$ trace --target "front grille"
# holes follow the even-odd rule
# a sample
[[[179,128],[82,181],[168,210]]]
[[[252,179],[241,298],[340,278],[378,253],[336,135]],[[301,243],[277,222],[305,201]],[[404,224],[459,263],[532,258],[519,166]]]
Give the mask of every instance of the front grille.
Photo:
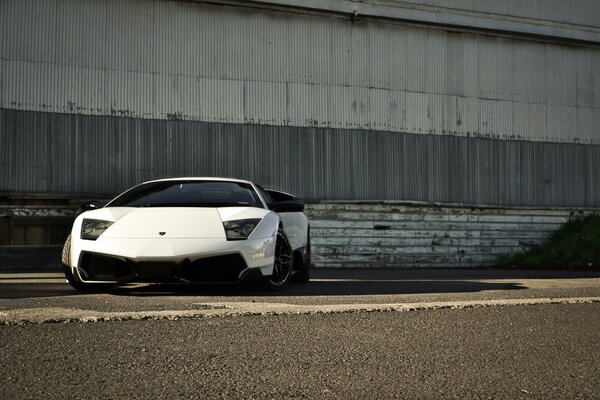
[[[234,282],[239,281],[240,273],[245,270],[247,266],[242,256],[238,254],[231,254],[229,255],[211,257],[199,259],[193,262],[182,264],[177,275],[186,280],[192,282]]]
[[[108,281],[120,280],[129,275],[134,275],[134,272],[130,263],[117,258],[94,253],[84,252],[81,257],[80,267],[87,273],[87,280]]]
[[[137,265],[137,271],[139,276],[144,277],[151,277],[156,278],[167,277],[171,277],[173,276],[175,264],[172,262],[138,262]]]
[[[235,282],[239,281],[240,273],[248,268],[241,254],[235,254],[204,258],[191,262],[187,259],[179,263],[169,262],[155,262],[145,261],[135,262],[131,260],[124,260],[110,256],[95,253],[83,252],[81,258],[80,266],[87,275],[86,280],[127,282],[136,280],[154,282],[171,281],[175,279],[198,283]]]

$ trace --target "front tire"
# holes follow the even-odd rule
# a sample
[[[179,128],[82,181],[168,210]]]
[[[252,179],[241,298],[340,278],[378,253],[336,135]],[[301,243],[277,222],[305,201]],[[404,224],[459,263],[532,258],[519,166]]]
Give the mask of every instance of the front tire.
[[[62,252],[61,259],[63,266],[63,271],[68,282],[72,287],[81,292],[99,292],[108,290],[113,284],[91,284],[83,282],[80,278],[77,272],[74,272],[70,264],[71,234],[69,235],[64,245]]]
[[[282,229],[279,229],[277,235],[275,250],[275,257],[273,267],[273,274],[265,278],[265,285],[268,290],[281,290],[287,286],[291,280],[293,269],[293,258],[291,245]]]

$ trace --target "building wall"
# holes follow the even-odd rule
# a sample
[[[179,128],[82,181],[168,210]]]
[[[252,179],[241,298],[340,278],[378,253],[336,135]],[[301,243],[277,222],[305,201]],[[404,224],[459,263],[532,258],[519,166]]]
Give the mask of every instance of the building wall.
[[[310,200],[412,200],[432,202],[469,204],[590,207],[600,205],[600,146],[486,139],[443,135],[425,135],[346,129],[291,127],[89,116],[0,109],[0,151],[3,189],[11,193],[70,193],[78,196],[87,195],[111,196],[143,181],[165,176],[228,176],[254,180],[266,186],[291,192]]]
[[[351,18],[220,6],[194,2],[110,0],[82,1],[73,0],[35,1],[8,0],[0,3],[0,24],[3,38],[0,53],[2,79],[0,107],[7,109],[157,119],[176,119],[229,123],[367,130],[519,140],[600,144],[600,67],[600,48],[589,46],[574,46],[439,29],[366,19],[352,22]]]
[[[217,2],[145,0],[4,0],[0,2],[0,202],[6,203],[0,216],[0,245],[56,244],[71,215],[15,215],[15,199],[26,198],[27,212],[38,213],[37,200],[111,196],[144,180],[180,175],[245,177],[272,188],[289,191],[316,203],[306,208],[313,222],[315,262],[320,266],[473,266],[494,264],[496,254],[539,242],[573,213],[600,208],[600,13],[594,0],[503,1],[441,0],[374,1],[324,0],[317,2],[282,0],[221,4]],[[354,203],[358,200],[442,203],[441,207]],[[6,261],[14,249],[3,247],[0,252]],[[328,199],[347,203],[317,203]]]
[[[522,250],[540,244],[573,215],[582,215],[577,210],[555,210],[499,209],[448,207],[396,204],[361,204],[325,203],[310,205],[307,211],[310,216],[314,263],[321,267],[366,267],[370,268],[393,267],[468,267],[491,266],[495,264],[499,255]]]
[[[514,17],[532,20],[536,23],[553,22],[577,25],[581,27],[600,27],[600,3],[595,0],[539,0],[535,1],[509,0],[497,1],[493,0],[390,0],[381,2],[367,0],[367,3],[381,3],[393,5],[401,5],[412,4],[439,10],[441,12],[457,12],[480,13],[490,15],[495,18],[506,17]]]
[[[348,16],[226,6],[198,2],[148,1],[6,0],[0,3],[0,139],[2,143],[0,193],[112,194],[143,180],[174,175],[221,175],[247,178],[312,199],[363,200],[410,200],[517,206],[590,206],[599,205],[600,155],[600,51],[597,47],[456,31],[374,19],[351,20]]]

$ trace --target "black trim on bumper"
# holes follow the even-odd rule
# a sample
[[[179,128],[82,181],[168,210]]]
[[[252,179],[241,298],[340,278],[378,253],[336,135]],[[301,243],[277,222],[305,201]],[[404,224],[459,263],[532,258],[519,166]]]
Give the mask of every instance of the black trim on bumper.
[[[219,256],[201,258],[192,262],[188,259],[178,262],[135,261],[128,259],[92,252],[81,252],[79,267],[84,273],[84,281],[107,281],[123,283],[135,281],[148,282],[171,282],[176,281],[192,283],[232,283],[242,281],[248,268],[242,256],[238,253]]]

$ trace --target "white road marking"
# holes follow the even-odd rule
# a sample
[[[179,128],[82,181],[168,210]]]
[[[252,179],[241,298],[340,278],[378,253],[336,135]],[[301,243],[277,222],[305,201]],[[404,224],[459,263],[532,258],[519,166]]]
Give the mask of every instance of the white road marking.
[[[205,306],[201,309],[149,311],[108,312],[89,310],[58,308],[52,307],[5,310],[0,314],[0,324],[11,325],[66,322],[87,322],[141,320],[170,320],[212,317],[233,317],[251,315],[255,316],[266,315],[328,314],[341,313],[383,312],[400,312],[426,310],[479,308],[484,307],[562,304],[600,303],[600,297],[570,297],[566,298],[503,299],[499,300],[448,301],[417,303],[359,304],[312,305],[298,305],[278,303],[238,302],[216,303],[200,303],[194,304]]]

